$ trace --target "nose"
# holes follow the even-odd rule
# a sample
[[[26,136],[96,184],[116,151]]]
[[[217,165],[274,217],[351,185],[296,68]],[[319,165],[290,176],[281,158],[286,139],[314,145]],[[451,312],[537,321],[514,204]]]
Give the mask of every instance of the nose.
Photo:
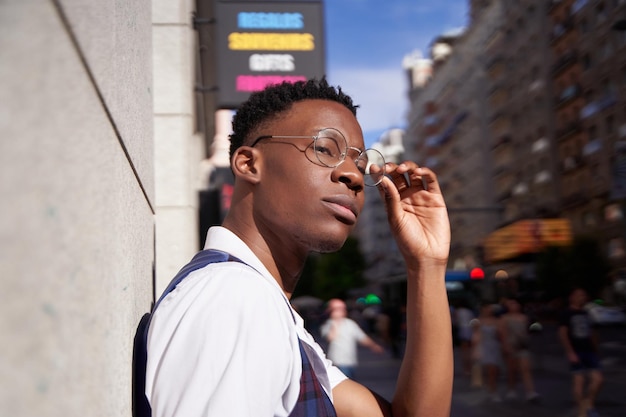
[[[357,193],[362,191],[365,185],[363,174],[359,170],[354,160],[349,157],[332,170],[332,180],[343,183],[350,189]]]

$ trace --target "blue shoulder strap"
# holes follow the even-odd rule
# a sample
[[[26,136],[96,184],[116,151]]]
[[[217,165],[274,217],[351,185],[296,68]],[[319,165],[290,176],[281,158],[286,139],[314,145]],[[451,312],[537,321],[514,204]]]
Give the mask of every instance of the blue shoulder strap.
[[[154,312],[160,303],[170,292],[174,290],[179,283],[192,272],[202,268],[209,264],[214,263],[231,261],[234,262],[242,262],[242,261],[228,253],[214,249],[199,251],[186,266],[182,268],[166,288],[152,310]]]
[[[144,314],[138,326],[134,340],[132,372],[133,374],[133,403],[132,405],[133,417],[151,417],[151,407],[145,395],[145,379],[147,360],[147,339],[150,322],[153,313],[161,302],[169,293],[175,289],[178,284],[193,271],[200,269],[211,263],[226,262],[230,261],[235,262],[242,262],[241,260],[225,252],[213,249],[200,251],[196,254],[188,264],[183,267],[170,283],[152,309],[150,313]]]

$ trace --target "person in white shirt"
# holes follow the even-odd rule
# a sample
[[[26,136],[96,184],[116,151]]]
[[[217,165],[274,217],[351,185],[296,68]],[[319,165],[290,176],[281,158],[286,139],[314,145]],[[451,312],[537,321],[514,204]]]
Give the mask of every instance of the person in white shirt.
[[[438,417],[449,416],[452,389],[453,363],[450,317],[444,279],[450,244],[450,230],[446,207],[435,173],[412,162],[386,163],[377,151],[364,149],[364,138],[351,97],[324,79],[274,85],[253,94],[236,110],[231,137],[231,166],[235,179],[231,207],[222,225],[210,228],[204,249],[227,255],[219,261],[193,270],[163,298],[152,315],[147,341],[146,396],[155,417],[184,416],[236,417],[283,416],[419,416]],[[302,318],[288,304],[310,252],[337,252],[352,231],[361,212],[366,185],[376,186],[386,208],[390,227],[407,265],[407,334],[406,349],[393,400],[389,402],[344,375],[331,362],[304,327]]]
[[[320,330],[321,335],[328,341],[327,355],[334,365],[338,367],[346,376],[353,379],[355,374],[355,369],[358,363],[358,356],[357,347],[359,344],[367,348],[376,353],[384,353],[384,348],[367,335],[355,321],[347,317],[347,305],[342,299],[332,299],[329,300],[327,309],[329,317],[321,327]]]

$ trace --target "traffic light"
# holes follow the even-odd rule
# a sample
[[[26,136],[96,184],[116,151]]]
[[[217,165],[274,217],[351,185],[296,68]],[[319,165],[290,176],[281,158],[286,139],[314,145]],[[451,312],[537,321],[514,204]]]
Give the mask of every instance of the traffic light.
[[[485,278],[485,274],[482,268],[476,267],[470,270],[470,279],[473,280],[481,280]]]

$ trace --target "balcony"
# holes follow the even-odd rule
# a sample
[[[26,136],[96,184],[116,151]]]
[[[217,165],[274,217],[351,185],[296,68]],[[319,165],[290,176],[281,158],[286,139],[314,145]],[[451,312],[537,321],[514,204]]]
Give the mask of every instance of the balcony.
[[[562,1],[564,0],[551,0],[548,4],[548,12],[551,12],[564,2]]]
[[[584,161],[582,157],[578,155],[573,156],[569,156],[565,158],[561,162],[561,174],[567,174],[573,172],[584,166]]]
[[[492,147],[492,151],[501,146],[503,146],[509,144],[512,140],[511,136],[507,134],[498,137],[494,142]]]
[[[612,93],[606,93],[601,99],[591,102],[581,109],[580,114],[581,119],[584,119],[590,117],[599,112],[611,107],[617,103],[616,94]]]
[[[550,42],[553,43],[555,42],[574,28],[574,24],[573,19],[570,17],[564,21],[556,24],[553,28],[550,37]]]
[[[501,202],[507,200],[511,198],[511,190],[504,190],[502,191],[497,193],[497,194],[496,198],[498,202]]]
[[[556,139],[559,141],[563,140],[569,137],[574,134],[578,133],[582,131],[582,122],[578,121],[573,121],[569,123],[565,126],[561,128],[556,130],[555,135]]]
[[[601,139],[596,138],[591,140],[583,147],[583,148],[582,152],[584,157],[590,157],[602,150],[602,143]]]
[[[587,5],[588,1],[589,0],[575,0],[571,7],[570,12],[573,15],[579,11]]]
[[[555,104],[558,109],[574,99],[581,96],[582,89],[579,84],[571,84],[562,91],[555,99]]]
[[[563,197],[562,202],[563,208],[570,208],[578,206],[583,204],[588,200],[582,192],[576,192],[574,193],[573,193]]]
[[[559,74],[568,68],[576,63],[578,59],[578,53],[575,49],[562,54],[553,65],[552,70],[552,75],[555,76]]]
[[[493,171],[493,177],[496,178],[510,173],[509,169],[510,165],[510,161],[505,161],[507,162],[501,161],[503,162],[496,162]]]

